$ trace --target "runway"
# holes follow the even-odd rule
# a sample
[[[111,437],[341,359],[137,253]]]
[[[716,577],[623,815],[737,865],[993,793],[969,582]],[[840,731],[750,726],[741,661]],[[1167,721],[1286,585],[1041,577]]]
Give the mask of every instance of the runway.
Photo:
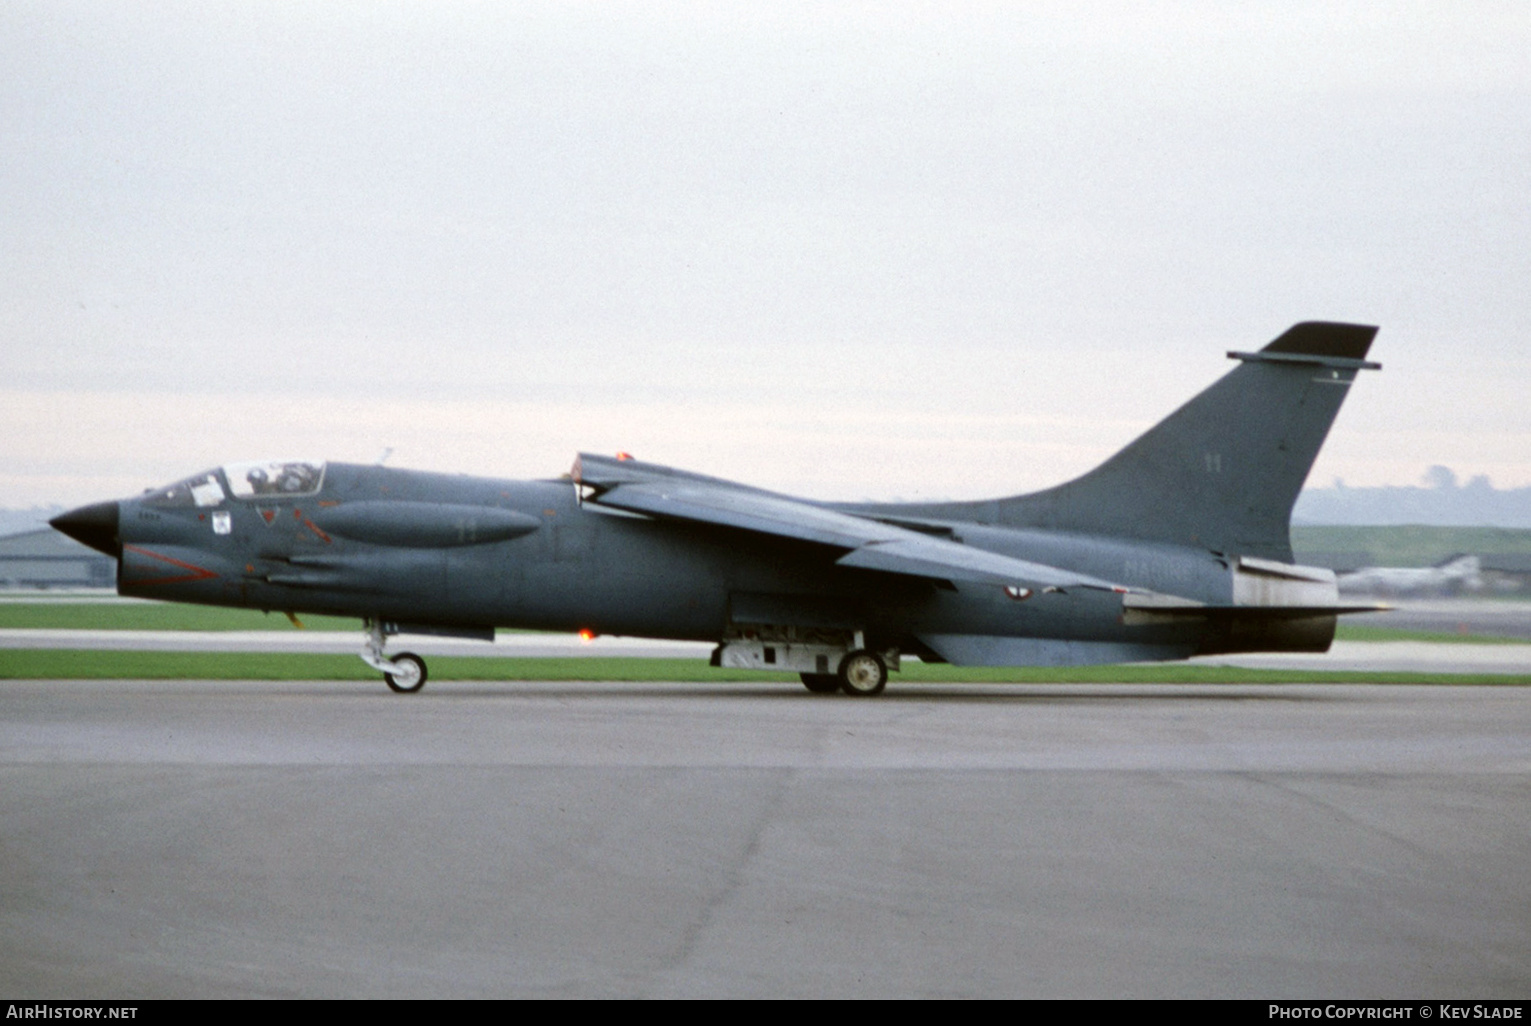
[[[1355,622],[1396,629],[1470,633],[1531,640],[1531,603],[1523,601],[1495,600],[1474,598],[1390,599],[1395,608],[1384,613],[1368,614]]]
[[[791,685],[455,684],[413,696],[388,695],[362,683],[0,682],[0,989],[27,998],[79,996],[993,996],[1515,998],[1531,987],[1531,783],[1531,693],[1524,688],[1391,686],[904,686],[875,702],[811,695]]]

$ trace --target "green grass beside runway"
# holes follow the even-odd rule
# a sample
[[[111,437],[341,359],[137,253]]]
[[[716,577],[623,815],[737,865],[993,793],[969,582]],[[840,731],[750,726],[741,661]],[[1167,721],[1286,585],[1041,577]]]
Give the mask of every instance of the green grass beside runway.
[[[351,680],[380,681],[380,676],[354,656],[337,654],[120,651],[50,649],[0,649],[0,679],[69,679]],[[891,683],[1023,683],[1150,684],[1380,683],[1399,684],[1486,684],[1531,686],[1531,674],[1455,674],[1265,670],[1183,664],[1054,668],[966,668],[909,662],[902,673],[891,675]],[[431,681],[472,681],[753,682],[797,682],[796,675],[715,669],[700,660],[617,657],[567,657],[527,658],[442,656],[429,658]]]
[[[0,629],[208,631],[291,631],[296,629],[281,612],[266,614],[259,611],[144,601],[103,603],[19,602],[0,604]],[[1341,621],[1335,638],[1345,641],[1419,641],[1436,643],[1531,644],[1523,639],[1474,634],[1405,630]],[[307,629],[320,631],[361,632],[360,619],[303,614],[298,617]]]
[[[1368,526],[1352,525],[1292,525],[1291,538],[1299,562],[1304,561],[1305,553],[1327,553],[1348,552],[1364,554],[1369,564],[1390,567],[1421,567],[1433,565],[1454,554],[1473,553],[1482,556],[1531,553],[1531,530],[1512,528],[1410,525]]]
[[[1458,632],[1411,630],[1370,626],[1341,622],[1337,627],[1335,637],[1336,641],[1383,642],[1410,641],[1443,644],[1481,644],[1504,645],[1531,644],[1531,640],[1521,638]]]
[[[10,629],[200,631],[291,631],[297,629],[280,611],[268,614],[255,610],[144,601],[103,603],[83,602],[0,603],[0,628]],[[302,614],[298,617],[307,629],[325,631],[361,631],[361,620],[354,618]]]

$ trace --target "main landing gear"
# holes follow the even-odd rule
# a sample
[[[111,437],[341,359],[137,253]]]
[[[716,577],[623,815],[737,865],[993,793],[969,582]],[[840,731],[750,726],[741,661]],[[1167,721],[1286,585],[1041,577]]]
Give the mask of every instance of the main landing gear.
[[[815,694],[843,693],[855,697],[872,697],[884,692],[890,670],[900,669],[900,653],[897,647],[879,648],[868,644],[864,631],[806,627],[778,624],[731,624],[711,658],[714,666],[743,669],[798,672],[805,687]]]
[[[388,658],[383,651],[387,635],[380,620],[370,619],[363,622],[368,635],[359,657],[368,665],[381,672],[389,688],[396,692],[411,693],[419,691],[427,681],[427,668],[424,660],[414,653],[403,652]]]
[[[885,688],[888,677],[887,667],[882,657],[874,652],[863,649],[858,649],[847,654],[840,664],[838,676],[841,690],[847,695],[855,697],[871,697],[880,694]]]
[[[803,683],[810,692],[825,694],[841,691],[847,695],[855,697],[871,697],[880,694],[885,688],[888,677],[888,668],[883,658],[877,653],[863,649],[857,649],[846,654],[841,660],[838,673],[830,674],[804,672],[800,674]]]

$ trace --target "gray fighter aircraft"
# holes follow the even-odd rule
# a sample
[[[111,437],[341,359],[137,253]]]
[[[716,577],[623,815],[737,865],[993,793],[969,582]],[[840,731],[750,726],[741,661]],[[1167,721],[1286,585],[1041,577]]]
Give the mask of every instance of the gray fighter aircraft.
[[[1468,554],[1456,554],[1429,567],[1389,567],[1371,566],[1337,576],[1337,586],[1341,593],[1393,596],[1422,595],[1448,595],[1480,591],[1484,587],[1479,556]]]
[[[53,519],[53,527],[118,559],[119,593],[184,602],[361,617],[367,634],[362,656],[397,691],[416,691],[426,682],[426,663],[411,652],[385,656],[385,641],[400,632],[492,639],[496,626],[716,642],[712,665],[798,672],[809,691],[878,695],[904,655],[962,665],[1060,665],[1178,659],[1209,653],[1328,650],[1338,614],[1379,608],[1340,604],[1332,571],[1294,565],[1288,529],[1291,507],[1357,371],[1380,367],[1365,360],[1376,327],[1305,321],[1256,352],[1230,352],[1240,365],[1093,471],[1046,491],[984,501],[877,505],[808,501],[629,458],[581,454],[563,479],[516,482],[300,459],[231,464],[128,499],[85,506]]]

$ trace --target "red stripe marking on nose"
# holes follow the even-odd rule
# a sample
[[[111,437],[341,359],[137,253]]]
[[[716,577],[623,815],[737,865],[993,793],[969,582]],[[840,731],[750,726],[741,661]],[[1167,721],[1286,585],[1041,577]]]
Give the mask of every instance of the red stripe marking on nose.
[[[209,579],[219,576],[216,572],[134,545],[125,545],[123,549],[190,571],[188,574],[155,578],[133,578],[130,583],[142,585],[177,583]]]

